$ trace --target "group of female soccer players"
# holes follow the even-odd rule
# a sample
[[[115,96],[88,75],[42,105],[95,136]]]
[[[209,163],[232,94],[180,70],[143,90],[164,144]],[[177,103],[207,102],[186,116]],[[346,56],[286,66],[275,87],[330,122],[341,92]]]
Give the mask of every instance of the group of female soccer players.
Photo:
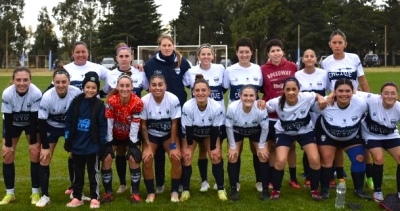
[[[175,48],[172,37],[162,35],[158,40],[159,49],[141,70],[131,65],[132,57],[131,49],[122,42],[116,49],[118,67],[111,71],[88,61],[88,47],[82,42],[75,43],[72,50],[73,62],[54,72],[52,85],[43,93],[31,82],[31,71],[25,67],[16,68],[13,73],[13,84],[4,90],[2,97],[3,129],[3,172],[7,195],[0,201],[0,205],[5,205],[15,200],[14,188],[15,178],[14,158],[16,146],[23,130],[26,134],[29,145],[32,187],[31,203],[41,208],[50,203],[49,191],[50,161],[59,137],[65,136],[64,148],[70,153],[68,163],[71,185],[65,192],[73,199],[65,206],[76,207],[83,205],[83,200],[90,200],[90,208],[99,208],[101,203],[110,203],[114,198],[112,183],[112,161],[114,157],[120,185],[116,193],[121,193],[128,189],[125,177],[128,162],[131,184],[131,203],[141,202],[139,190],[142,174],[147,191],[146,202],[154,202],[156,193],[164,192],[165,152],[171,161],[171,202],[187,201],[190,197],[190,186],[194,150],[199,146],[199,157],[198,164],[202,182],[200,191],[207,191],[210,187],[207,177],[207,153],[212,163],[212,173],[215,179],[218,198],[223,201],[230,199],[234,201],[239,200],[241,155],[245,138],[249,139],[256,179],[256,188],[261,193],[259,199],[279,199],[286,161],[290,168],[290,186],[300,188],[296,178],[296,164],[295,142],[299,143],[305,153],[305,172],[312,199],[319,201],[328,198],[330,184],[336,168],[337,179],[343,178],[343,150],[349,156],[355,196],[367,199],[372,199],[363,189],[365,171],[373,179],[373,200],[382,201],[383,150],[387,150],[397,160],[397,185],[400,198],[400,136],[396,126],[400,119],[400,105],[397,101],[398,87],[393,83],[384,83],[379,94],[371,94],[358,56],[344,51],[347,44],[344,32],[336,31],[330,37],[329,45],[334,53],[323,61],[322,69],[315,67],[317,56],[311,48],[304,52],[302,59],[305,68],[298,71],[294,64],[284,59],[283,45],[280,40],[270,40],[266,46],[269,61],[261,66],[250,62],[254,46],[249,38],[238,39],[236,46],[236,52],[239,62],[225,69],[222,65],[214,64],[214,51],[211,45],[205,43],[199,47],[197,53],[199,64],[192,67]],[[227,139],[228,172],[230,188],[229,197],[224,186],[223,139]],[[86,164],[89,177],[90,193],[88,197],[83,195],[84,174]],[[101,198],[99,192],[98,171],[102,178],[105,193]],[[229,89],[229,104],[224,104],[224,93]],[[372,156],[374,165],[366,164],[369,152]],[[191,100],[187,100],[186,87],[190,87]],[[104,88],[100,92],[100,80],[105,80]],[[142,90],[149,90],[147,94],[141,97]],[[259,92],[263,93],[263,98],[258,100]],[[105,105],[99,98],[106,97]]]

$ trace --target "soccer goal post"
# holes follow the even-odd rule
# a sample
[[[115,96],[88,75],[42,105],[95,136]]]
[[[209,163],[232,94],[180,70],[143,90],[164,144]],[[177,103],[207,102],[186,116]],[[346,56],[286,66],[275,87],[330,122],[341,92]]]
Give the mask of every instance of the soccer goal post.
[[[196,65],[198,62],[197,55],[197,51],[199,47],[199,45],[176,45],[175,47],[177,51],[179,51],[185,59],[187,59],[192,65]],[[142,46],[138,46],[137,49],[137,56],[136,58],[137,62],[143,61],[144,62],[153,57],[155,53],[158,49],[158,46],[153,46],[149,45],[149,46],[144,45]],[[228,46],[226,45],[210,45],[213,47],[214,51],[214,58],[213,63],[218,63],[225,62],[224,66],[227,66],[228,58]]]

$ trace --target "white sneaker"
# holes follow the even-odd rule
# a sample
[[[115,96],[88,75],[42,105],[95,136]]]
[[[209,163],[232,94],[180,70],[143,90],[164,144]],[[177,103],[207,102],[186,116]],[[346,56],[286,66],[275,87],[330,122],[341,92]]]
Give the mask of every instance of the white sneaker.
[[[214,190],[218,190],[218,188],[217,184],[214,184],[213,188]]]
[[[86,201],[91,201],[91,198],[86,196],[82,194],[81,200]],[[71,199],[75,198],[73,197],[73,193],[70,194],[70,199]]]
[[[237,183],[237,190],[239,193],[240,189],[240,183]]]
[[[128,189],[126,185],[120,185],[116,192],[117,193],[119,194],[124,192]]]
[[[164,186],[157,186],[156,189],[155,193],[158,194],[160,194],[164,192]]]
[[[203,181],[201,185],[200,192],[207,192],[210,187],[210,186],[208,182],[209,181],[204,180],[206,181]]]
[[[257,182],[255,185],[255,189],[256,188],[258,192],[262,192],[263,190],[262,183],[261,182]]]
[[[373,199],[377,202],[379,203],[380,202],[384,200],[383,193],[381,192],[374,192],[373,195]]]
[[[50,198],[47,196],[45,195],[44,194],[36,204],[37,207],[43,207],[47,205],[48,204],[50,204]]]
[[[178,192],[181,193],[183,192],[183,185],[179,185]]]

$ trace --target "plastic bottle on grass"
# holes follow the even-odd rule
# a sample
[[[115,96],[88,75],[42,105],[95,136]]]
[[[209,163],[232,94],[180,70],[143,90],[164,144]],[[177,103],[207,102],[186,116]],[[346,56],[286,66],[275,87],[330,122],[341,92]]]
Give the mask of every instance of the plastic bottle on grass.
[[[336,193],[335,208],[343,209],[345,206],[345,202],[346,186],[345,181],[344,179],[340,179],[339,182],[336,187]]]

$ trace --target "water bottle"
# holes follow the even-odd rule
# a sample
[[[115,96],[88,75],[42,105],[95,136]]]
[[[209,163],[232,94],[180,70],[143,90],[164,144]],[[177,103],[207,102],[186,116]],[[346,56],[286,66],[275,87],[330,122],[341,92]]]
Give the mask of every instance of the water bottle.
[[[340,179],[339,182],[336,187],[336,193],[335,208],[343,209],[345,206],[345,200],[346,186],[345,181],[344,179]]]

